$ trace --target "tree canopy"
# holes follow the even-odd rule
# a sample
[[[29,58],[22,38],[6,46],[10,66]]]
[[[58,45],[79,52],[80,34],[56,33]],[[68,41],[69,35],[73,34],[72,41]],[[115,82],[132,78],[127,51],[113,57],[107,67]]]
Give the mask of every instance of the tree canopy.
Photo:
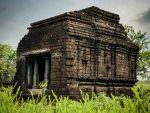
[[[16,71],[16,52],[10,45],[6,44],[0,44],[0,80],[7,81],[9,81],[13,79]]]
[[[145,79],[146,79],[150,80],[150,50],[149,50],[148,46],[150,43],[149,39],[148,38],[147,36],[146,38],[146,32],[142,33],[141,31],[136,32],[133,28],[132,26],[125,25],[125,27],[127,34],[128,38],[134,43],[139,46],[140,51],[139,52],[137,66],[137,74],[140,78]]]

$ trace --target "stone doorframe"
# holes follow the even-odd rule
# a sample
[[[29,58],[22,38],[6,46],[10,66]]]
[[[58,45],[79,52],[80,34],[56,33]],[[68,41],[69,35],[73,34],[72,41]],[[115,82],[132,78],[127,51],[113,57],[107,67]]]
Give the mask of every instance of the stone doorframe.
[[[39,70],[40,72],[39,66],[40,68],[39,64],[40,66],[40,60],[44,60],[41,62],[44,62],[44,71],[43,76],[44,74],[44,80],[43,82],[47,84],[47,88],[49,87],[50,83],[50,74],[51,58],[51,54],[49,53],[41,53],[39,54],[31,54],[26,56],[26,80],[27,88],[32,88],[34,89],[39,88],[39,83],[40,83],[39,79],[40,75]]]

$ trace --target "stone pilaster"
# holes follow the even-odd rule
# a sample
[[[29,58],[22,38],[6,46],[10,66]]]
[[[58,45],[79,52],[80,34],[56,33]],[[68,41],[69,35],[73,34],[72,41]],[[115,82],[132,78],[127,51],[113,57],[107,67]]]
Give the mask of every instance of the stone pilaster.
[[[44,78],[44,82],[48,83],[49,81],[50,76],[49,78],[50,75],[50,62],[49,57],[46,57],[45,60],[45,69]]]
[[[27,67],[27,82],[29,87],[33,86],[32,85],[32,77],[33,79],[32,70],[32,63],[30,62],[28,62]]]
[[[34,60],[34,68],[33,81],[33,88],[37,88],[39,83],[39,67],[38,60]]]

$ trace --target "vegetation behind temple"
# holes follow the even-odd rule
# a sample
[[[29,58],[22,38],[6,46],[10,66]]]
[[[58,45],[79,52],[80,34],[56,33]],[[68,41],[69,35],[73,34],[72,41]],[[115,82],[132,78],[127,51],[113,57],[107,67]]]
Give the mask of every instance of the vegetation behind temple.
[[[18,88],[18,92],[16,95],[12,95],[12,87],[4,88],[6,87],[1,87],[0,90],[0,113],[149,113],[150,111],[150,92],[148,92],[148,88],[140,84],[137,84],[139,85],[133,87],[132,89],[134,93],[134,98],[127,97],[123,96],[124,95],[118,97],[114,96],[108,97],[103,94],[95,95],[94,92],[91,99],[88,94],[82,94],[82,100],[78,101],[79,102],[70,99],[66,97],[62,97],[58,98],[53,92],[53,96],[54,98],[52,101],[49,96],[47,99],[44,95],[41,95],[41,98],[36,100],[32,98],[25,101],[17,96],[19,94],[19,90]]]
[[[10,45],[6,44],[0,44],[0,80],[3,81],[9,81],[13,80],[16,70],[16,51],[13,49],[12,48]]]
[[[125,25],[125,28],[128,36],[130,40],[134,43],[139,46],[140,51],[139,52],[137,66],[137,76],[143,79],[147,79],[150,80],[150,51],[148,47],[149,43],[150,45],[150,40],[149,40],[147,36],[146,38],[146,32],[142,33],[141,31],[135,32],[135,31],[132,26]]]
[[[125,28],[128,36],[132,42],[139,46],[140,50],[137,65],[137,74],[140,78],[144,78],[150,80],[150,50],[148,48],[148,44],[150,44],[149,40],[148,42],[148,37],[146,37],[146,33],[142,33],[141,31],[135,32],[135,31],[132,26],[129,26],[125,25]],[[10,46],[6,44],[0,44],[0,80],[3,81],[9,81],[13,80],[16,70],[16,51]]]

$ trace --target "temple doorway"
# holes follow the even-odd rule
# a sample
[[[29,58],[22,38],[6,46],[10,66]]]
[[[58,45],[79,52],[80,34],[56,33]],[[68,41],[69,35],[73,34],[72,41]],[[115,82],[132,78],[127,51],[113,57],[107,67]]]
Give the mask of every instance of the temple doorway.
[[[42,82],[44,82],[44,78],[45,70],[45,60],[44,59],[40,59],[39,62],[39,83]]]
[[[39,88],[39,84],[44,82],[45,84],[46,82],[48,87],[50,83],[50,77],[51,79],[50,75],[51,65],[50,67],[51,63],[51,58],[49,54],[48,55],[46,54],[42,54],[38,55],[33,55],[27,56],[27,63],[26,74],[26,78],[28,86],[27,88]]]

